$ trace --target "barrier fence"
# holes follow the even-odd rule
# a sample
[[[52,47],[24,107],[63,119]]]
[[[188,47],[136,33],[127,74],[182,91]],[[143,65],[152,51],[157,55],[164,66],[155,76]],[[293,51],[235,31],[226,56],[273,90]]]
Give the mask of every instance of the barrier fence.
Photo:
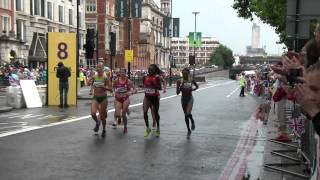
[[[320,148],[319,139],[318,135],[314,132],[312,121],[308,119],[301,113],[301,109],[299,105],[291,101],[286,101],[283,103],[277,103],[276,109],[278,122],[280,123],[280,127],[285,126],[289,131],[292,141],[291,143],[287,143],[275,140],[268,140],[285,146],[285,148],[280,150],[273,150],[271,154],[282,158],[281,163],[265,164],[265,168],[267,168],[292,175],[304,179],[320,180],[320,170],[319,166],[320,162],[319,154]],[[298,119],[297,123],[293,123],[292,119]],[[296,131],[300,128],[301,132]],[[298,123],[302,120],[300,124]]]

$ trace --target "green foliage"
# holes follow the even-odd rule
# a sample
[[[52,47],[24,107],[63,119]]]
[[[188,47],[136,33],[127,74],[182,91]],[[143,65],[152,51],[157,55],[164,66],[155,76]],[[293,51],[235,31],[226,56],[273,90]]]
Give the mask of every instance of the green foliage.
[[[210,61],[209,59],[209,64],[213,64],[217,66],[225,68],[231,68],[235,61],[234,59],[232,50],[227,47],[223,45],[220,45],[211,56]]]
[[[287,0],[234,0],[233,8],[237,11],[239,17],[241,17],[247,19],[253,20],[253,15],[255,15],[262,21],[270,25],[275,28],[276,33],[278,34],[280,38],[280,42],[285,43],[286,41],[286,10],[287,12],[286,6]]]

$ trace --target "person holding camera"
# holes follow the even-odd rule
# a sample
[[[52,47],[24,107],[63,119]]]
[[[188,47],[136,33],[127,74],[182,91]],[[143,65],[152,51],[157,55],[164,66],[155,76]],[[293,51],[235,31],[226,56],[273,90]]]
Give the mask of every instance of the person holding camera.
[[[159,113],[160,99],[160,95],[159,90],[161,90],[161,83],[163,83],[163,93],[167,92],[166,91],[166,83],[161,74],[162,73],[158,66],[154,64],[151,64],[148,69],[148,75],[144,77],[143,82],[144,87],[145,91],[145,94],[143,102],[143,109],[144,117],[146,128],[146,130],[144,134],[144,137],[146,137],[150,134],[151,130],[149,126],[148,117],[148,112],[149,108],[151,109],[152,117],[153,117],[155,122],[156,122],[157,128],[155,135],[158,137],[160,136],[160,123],[159,125],[160,117]]]
[[[59,85],[60,99],[60,103],[59,107],[62,108],[64,107],[67,108],[69,107],[68,102],[68,92],[69,86],[68,79],[71,75],[69,68],[65,67],[63,63],[61,62],[58,63],[58,68],[56,73],[56,77],[59,78]]]
[[[308,119],[312,120],[314,127],[314,128],[318,135],[320,135],[320,82],[320,62],[317,62],[308,68],[303,79],[304,79],[305,83],[301,84],[297,84],[294,89],[297,102],[302,108],[306,114],[308,118]]]

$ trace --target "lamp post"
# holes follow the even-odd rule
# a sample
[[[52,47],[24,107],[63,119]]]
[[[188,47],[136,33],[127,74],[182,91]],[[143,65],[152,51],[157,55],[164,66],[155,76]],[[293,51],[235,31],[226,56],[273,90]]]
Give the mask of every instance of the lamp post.
[[[193,13],[195,17],[195,21],[194,28],[195,26],[194,33],[194,40],[193,53],[195,61],[193,69],[193,79],[195,77],[195,73],[196,59],[195,49],[196,47],[196,39],[195,38],[197,37],[196,24],[196,20],[197,14],[201,13],[199,12],[192,12],[192,15]]]
[[[173,63],[172,50],[172,45],[171,43],[173,35],[173,26],[172,11],[172,0],[170,2],[170,33],[169,37],[170,41],[170,45],[169,60],[170,69],[169,70],[169,86],[172,86],[172,67]]]

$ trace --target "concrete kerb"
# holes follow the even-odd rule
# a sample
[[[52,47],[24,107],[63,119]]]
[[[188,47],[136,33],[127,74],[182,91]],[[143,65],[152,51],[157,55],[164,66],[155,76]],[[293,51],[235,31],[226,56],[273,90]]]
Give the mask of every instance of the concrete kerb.
[[[13,108],[12,107],[2,106],[0,108],[0,113],[3,113],[11,111]]]

